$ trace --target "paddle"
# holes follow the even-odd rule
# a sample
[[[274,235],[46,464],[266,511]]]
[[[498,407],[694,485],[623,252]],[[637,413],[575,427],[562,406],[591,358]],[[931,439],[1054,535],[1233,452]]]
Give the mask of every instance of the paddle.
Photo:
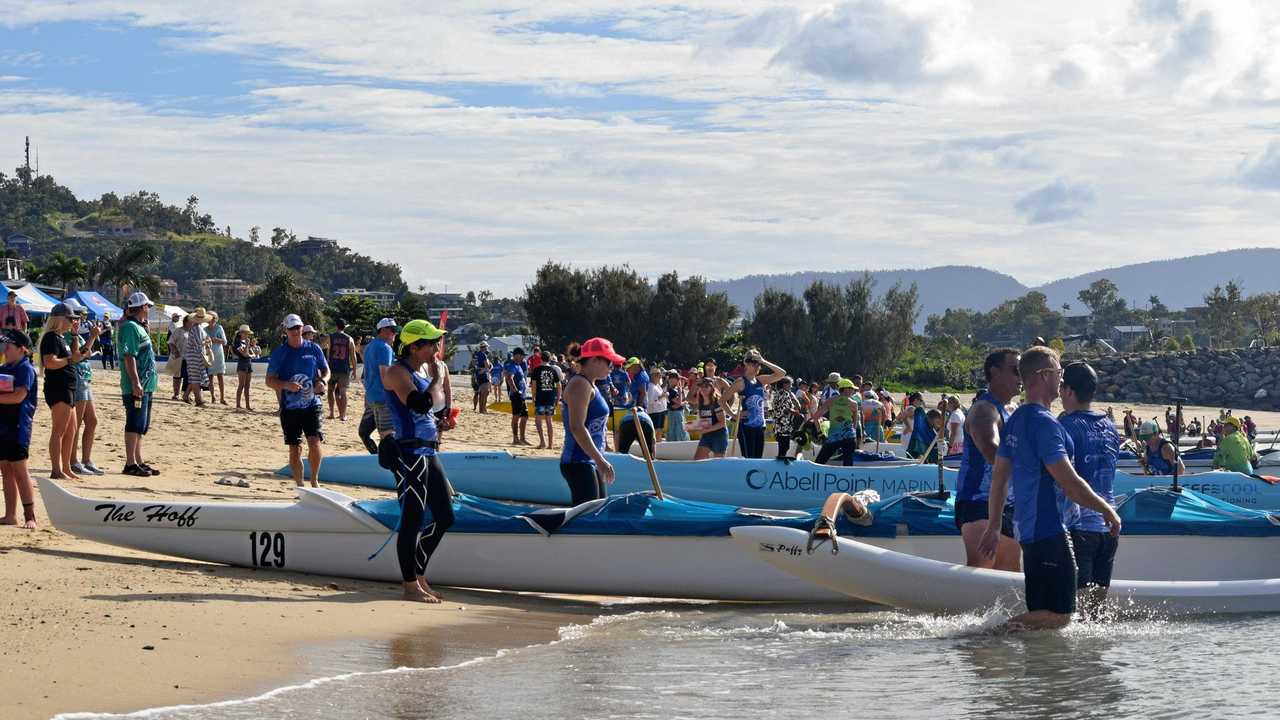
[[[657,499],[661,500],[665,499],[656,471],[652,455],[649,448],[647,440],[643,431],[643,426],[639,419],[639,414],[638,409],[633,409],[632,415],[636,430],[637,435],[637,439],[644,457],[653,488]]]
[[[1181,421],[1183,404],[1187,398],[1175,397],[1170,399],[1176,403],[1176,411],[1173,432],[1173,445],[1175,456],[1173,467],[1173,475],[1172,490],[1175,492],[1180,492],[1179,481],[1180,453],[1179,443],[1181,438]]]

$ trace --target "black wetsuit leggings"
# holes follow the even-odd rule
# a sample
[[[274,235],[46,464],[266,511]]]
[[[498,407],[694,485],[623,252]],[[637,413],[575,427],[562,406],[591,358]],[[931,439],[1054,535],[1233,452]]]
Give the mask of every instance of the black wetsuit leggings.
[[[744,425],[739,427],[738,439],[742,457],[756,459],[762,458],[765,444],[765,427],[749,427]]]
[[[573,463],[561,463],[560,472],[567,483],[571,493],[571,505],[576,506],[592,500],[607,497],[607,492],[605,484],[599,476],[596,466],[592,463],[577,462]]]
[[[403,582],[412,582],[419,576],[423,576],[431,556],[454,521],[454,516],[448,482],[439,459],[436,455],[424,456],[402,454],[394,471],[397,493],[401,508],[401,518],[396,547]],[[427,510],[430,510],[431,523],[423,528]]]
[[[821,448],[815,461],[818,464],[825,464],[838,452],[843,453],[843,466],[849,466],[853,465],[854,455],[858,447],[857,441],[853,438],[825,443]]]

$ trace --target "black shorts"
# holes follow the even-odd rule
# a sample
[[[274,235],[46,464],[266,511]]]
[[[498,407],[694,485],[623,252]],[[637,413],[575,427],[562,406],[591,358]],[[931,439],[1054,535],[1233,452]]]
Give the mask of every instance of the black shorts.
[[[528,417],[528,409],[525,399],[521,396],[513,396],[511,400],[512,413],[513,417]]]
[[[74,406],[74,389],[71,385],[59,384],[52,385],[46,384],[44,388],[44,399],[46,406],[52,408],[55,404],[63,403]]]
[[[281,410],[281,424],[284,434],[285,444],[291,446],[301,445],[303,437],[323,439],[322,427],[322,414],[319,406],[309,408]]]
[[[1110,586],[1115,557],[1118,547],[1118,539],[1107,532],[1071,530],[1070,537],[1078,569],[1077,578],[1077,588],[1083,588],[1089,585],[1094,585],[1105,588]]]
[[[122,398],[125,409],[125,433],[144,435],[148,432],[151,420],[152,402],[152,393],[144,392],[139,402],[135,404],[135,397],[131,395],[123,395]]]
[[[9,462],[16,462],[28,460],[29,455],[29,435],[24,443],[22,438],[12,435],[0,436],[0,461]]]
[[[963,525],[972,522],[982,520],[988,520],[988,503],[984,501],[964,501],[956,500],[955,505],[955,522],[957,529],[962,529]],[[1001,519],[1001,534],[1013,539],[1013,504],[1005,504]]]
[[[1069,536],[1065,532],[1039,541],[1021,544],[1027,610],[1031,611],[1044,610],[1067,615],[1073,614],[1076,608],[1077,570]]]

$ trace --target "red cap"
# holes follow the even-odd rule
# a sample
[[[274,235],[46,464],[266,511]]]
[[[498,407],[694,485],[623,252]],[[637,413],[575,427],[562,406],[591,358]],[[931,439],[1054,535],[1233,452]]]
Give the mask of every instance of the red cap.
[[[612,342],[604,338],[596,337],[588,340],[581,345],[579,357],[583,359],[587,359],[593,357],[603,357],[607,359],[612,363],[617,364],[623,363],[625,359],[615,351]]]

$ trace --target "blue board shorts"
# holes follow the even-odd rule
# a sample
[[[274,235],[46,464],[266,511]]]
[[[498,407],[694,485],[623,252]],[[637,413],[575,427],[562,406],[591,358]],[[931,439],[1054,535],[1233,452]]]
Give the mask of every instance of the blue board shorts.
[[[710,433],[705,433],[700,437],[698,447],[707,447],[714,453],[722,454],[726,452],[728,448],[728,436],[727,429],[723,428]]]
[[[136,403],[134,395],[123,395],[122,398],[125,409],[125,433],[144,435],[148,432],[151,420],[152,393],[146,391]]]

